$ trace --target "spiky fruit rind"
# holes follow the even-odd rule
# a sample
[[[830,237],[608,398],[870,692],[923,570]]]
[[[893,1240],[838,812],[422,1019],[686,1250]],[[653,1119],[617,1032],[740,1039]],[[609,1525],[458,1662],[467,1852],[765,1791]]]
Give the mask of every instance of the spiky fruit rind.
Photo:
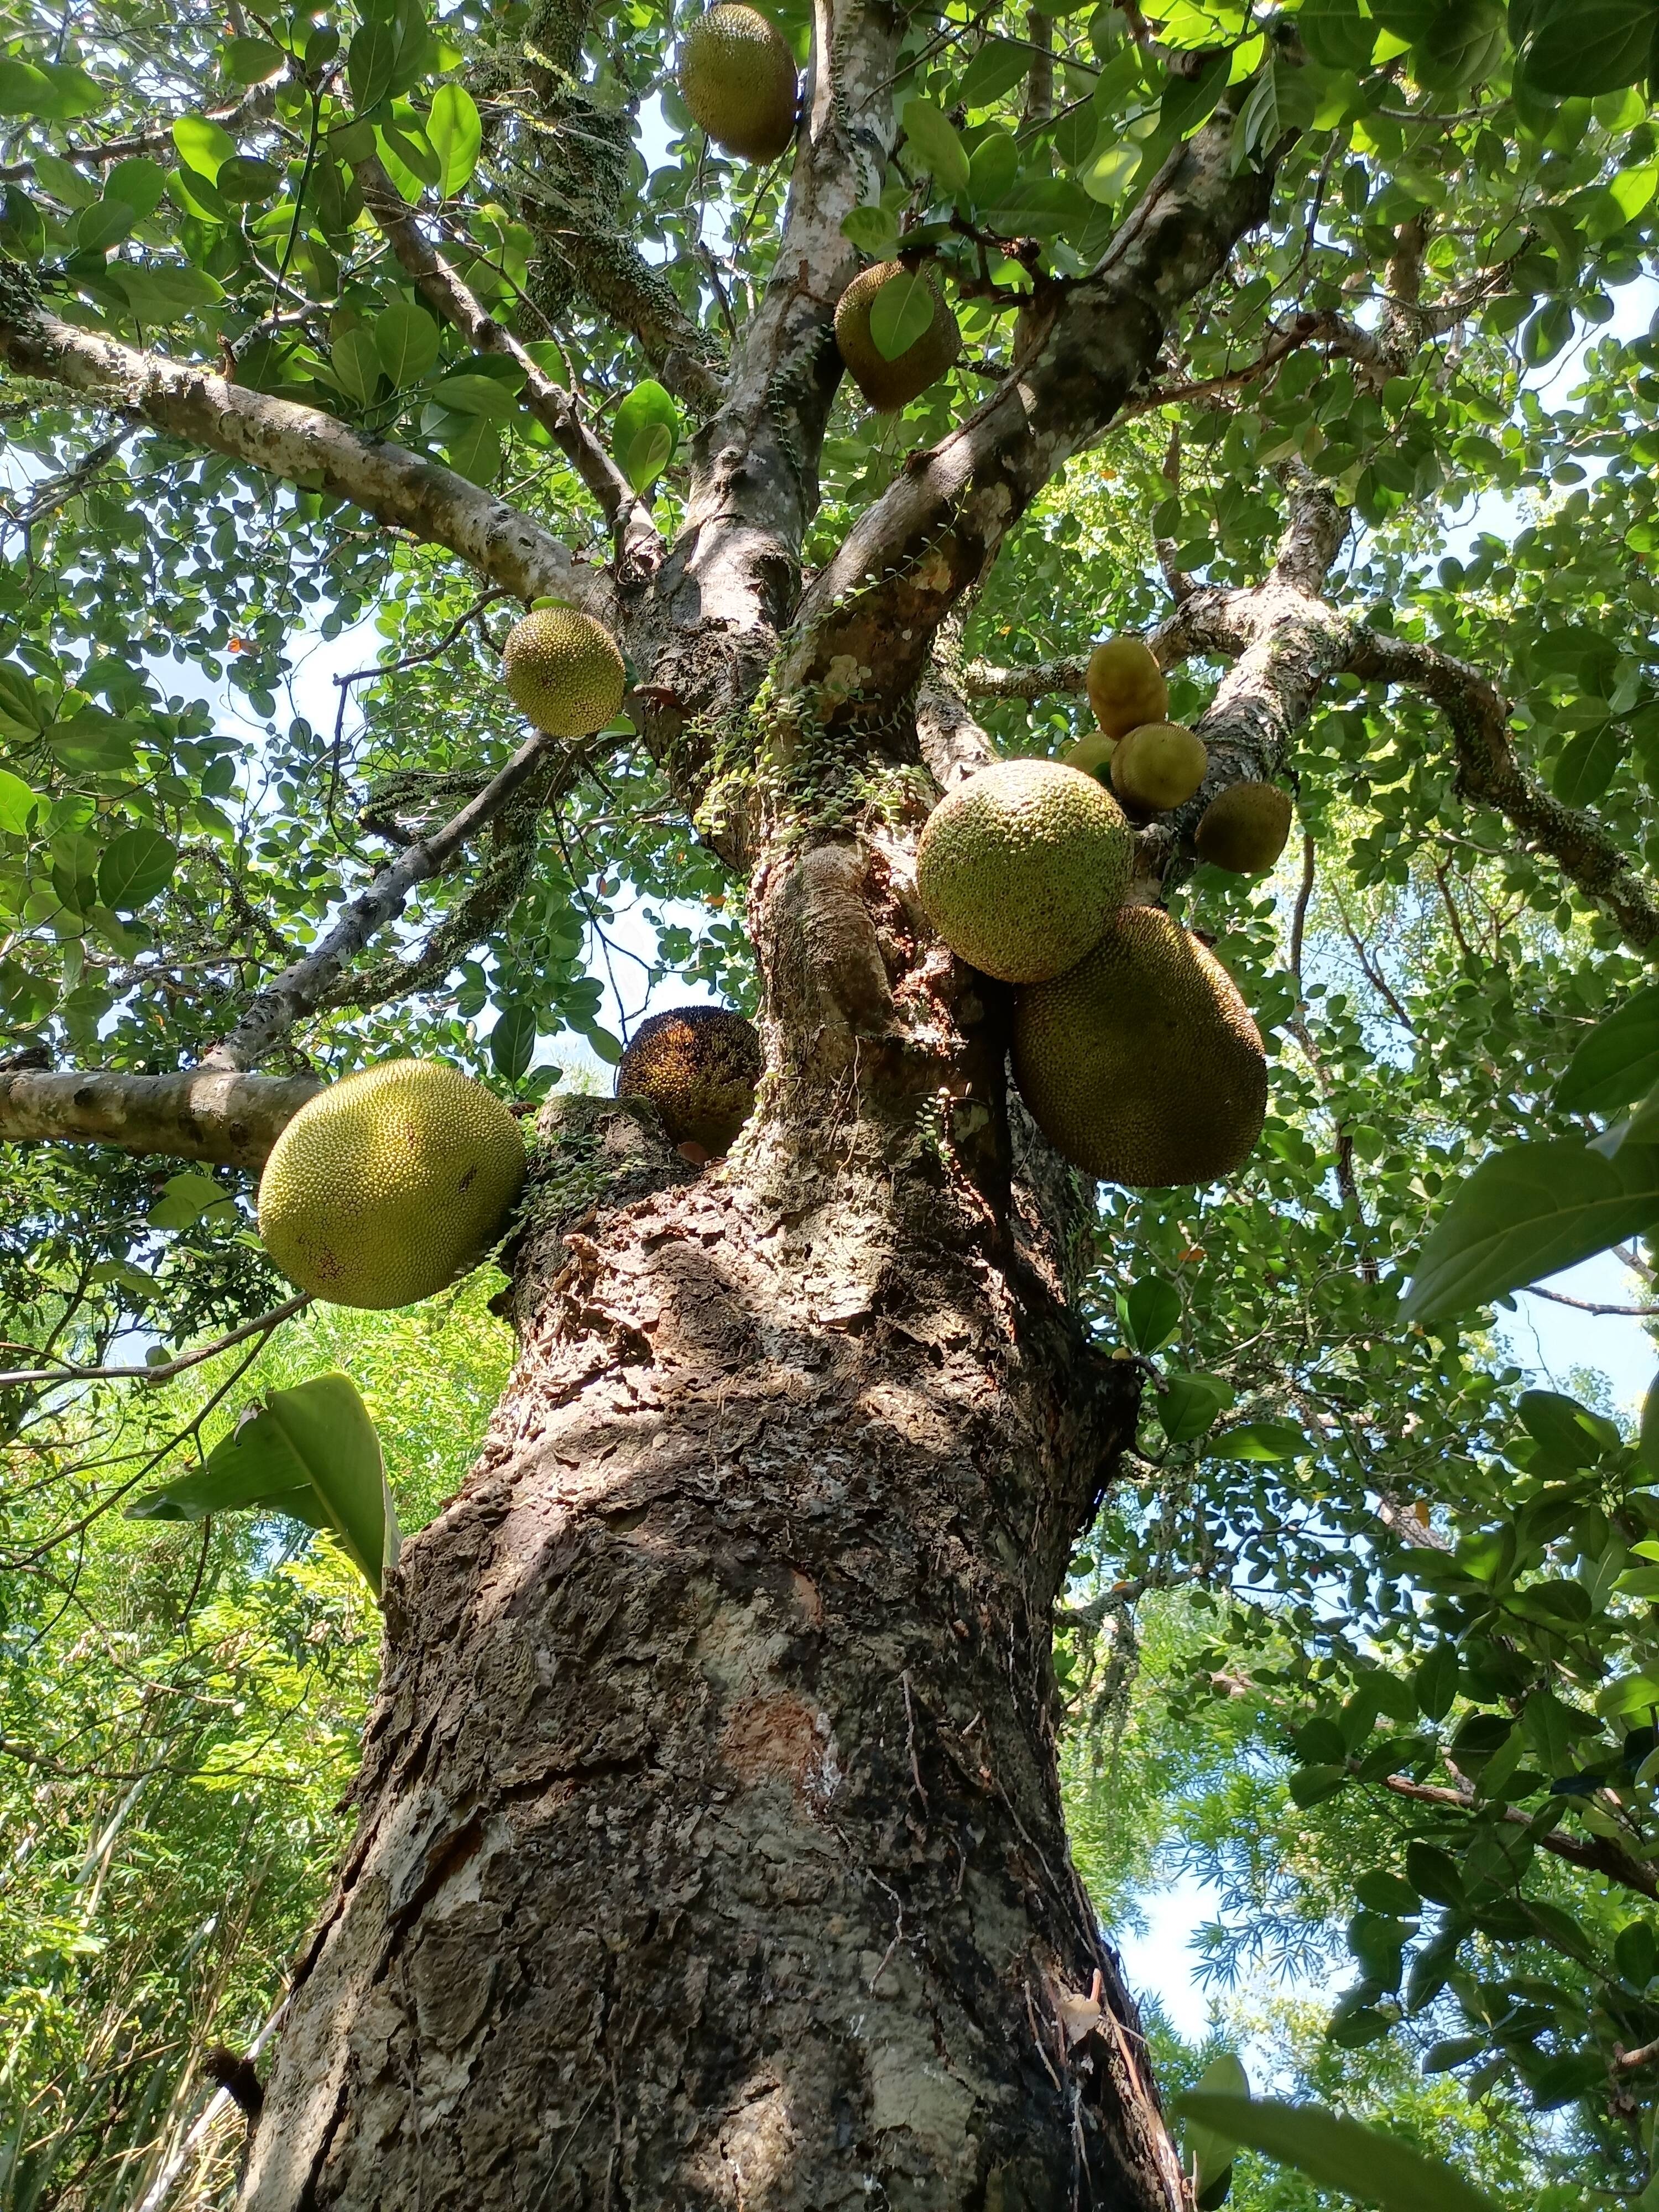
[[[1116,741],[1103,731],[1097,730],[1087,733],[1067,748],[1060,757],[1062,763],[1109,785],[1110,763]]]
[[[296,1286],[332,1304],[372,1309],[400,1308],[434,1294],[477,1263],[500,1233],[526,1177],[526,1155],[517,1121],[500,1097],[457,1069],[438,1062],[404,1060],[385,1063],[345,1078],[312,1097],[282,1131],[266,1162],[258,1192],[258,1229],[271,1260]]]
[[[787,151],[794,135],[798,77],[793,55],[777,29],[755,8],[723,0],[695,21],[681,42],[678,69],[678,90],[695,121],[726,151],[750,162],[769,162]]]
[[[574,606],[553,605],[532,609],[510,631],[504,649],[504,681],[513,702],[537,728],[554,736],[574,738],[591,735],[614,720],[620,708],[626,685],[624,662],[615,640],[602,624]]]
[[[835,331],[842,361],[869,406],[879,412],[896,412],[943,376],[957,357],[962,338],[955,315],[929,278],[933,295],[933,318],[928,329],[895,360],[888,360],[877,348],[870,329],[871,312],[878,294],[893,279],[907,273],[900,262],[891,261],[873,265],[854,278],[842,295],[836,311]]]
[[[734,1011],[705,1006],[692,1006],[653,1015],[640,1024],[619,1064],[616,1081],[616,1096],[642,1095],[654,1103],[672,1142],[690,1143],[717,1157],[728,1151],[751,1111],[763,1060],[758,1033],[747,1019]]]
[[[1200,789],[1207,769],[1207,751],[1201,739],[1182,725],[1158,721],[1133,729],[1118,742],[1112,758],[1111,775],[1114,789],[1125,805],[1146,811],[1167,811],[1182,805]]]
[[[918,896],[931,922],[956,954],[980,970],[1006,981],[1035,981],[1057,975],[1091,950],[1127,890],[1133,854],[1133,836],[1118,804],[1096,779],[1056,761],[1018,759],[994,763],[956,787],[935,807],[923,830],[915,864]]]
[[[1102,731],[1115,739],[1122,738],[1136,726],[1162,721],[1169,715],[1168,685],[1146,640],[1132,635],[1117,635],[1092,649],[1085,671],[1085,689]]]
[[[1247,1160],[1263,1125],[1268,1085],[1260,1035],[1231,976],[1212,953],[1158,908],[1136,905],[1120,908],[1094,951],[1065,975],[1015,994],[1012,1065],[1021,1095],[1048,1140],[1066,1159],[1091,1175],[1133,1187],[1170,1187],[1206,1182],[1231,1173]]]
[[[1291,820],[1291,802],[1288,793],[1269,782],[1249,781],[1230,784],[1210,802],[1194,832],[1194,844],[1200,860],[1233,872],[1248,875],[1266,872],[1279,860],[1287,841]]]

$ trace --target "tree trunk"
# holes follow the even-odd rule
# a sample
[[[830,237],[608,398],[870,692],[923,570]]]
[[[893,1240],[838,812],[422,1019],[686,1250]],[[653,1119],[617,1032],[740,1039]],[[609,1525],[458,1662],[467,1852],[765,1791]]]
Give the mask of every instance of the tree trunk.
[[[769,1067],[758,1110],[731,1164],[698,1174],[670,1150],[648,1109],[574,1099],[549,1108],[510,1296],[523,1354],[468,1487],[407,1549],[387,1588],[385,1681],[368,1731],[358,1837],[299,1975],[243,2200],[258,2212],[380,2208],[915,2208],[1170,2212],[1184,2202],[1134,2014],[1068,1855],[1058,1790],[1050,1607],[1136,1413],[1134,1370],[1091,1349],[1065,1298],[1087,1220],[1086,1192],[1035,1146],[1030,1176],[1013,1172],[1003,1081],[1006,995],[953,966],[918,924],[909,887],[910,819],[833,833],[775,833],[752,880]]]

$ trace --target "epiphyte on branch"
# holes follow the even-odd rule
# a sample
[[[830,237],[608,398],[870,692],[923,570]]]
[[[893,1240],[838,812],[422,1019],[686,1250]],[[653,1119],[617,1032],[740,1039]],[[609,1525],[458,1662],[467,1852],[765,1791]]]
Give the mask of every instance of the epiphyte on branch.
[[[726,151],[751,162],[770,162],[788,149],[795,130],[797,76],[793,57],[781,33],[756,8],[724,0],[696,18],[681,42],[678,67],[678,90],[695,121]]]
[[[266,1162],[258,1192],[258,1227],[270,1259],[295,1285],[331,1303],[372,1309],[403,1307],[434,1294],[477,1264],[501,1231],[525,1179],[526,1158],[518,1122],[500,1097],[459,1070],[440,1062],[400,1060],[358,1072],[315,1094],[283,1128]]]
[[[1018,991],[1014,1003],[1013,1069],[1021,1094],[1048,1139],[1065,1158],[1090,1174],[1133,1187],[1169,1187],[1207,1182],[1232,1172],[1249,1157],[1263,1127],[1267,1088],[1265,1054],[1256,1026],[1228,972],[1207,949],[1158,908],[1131,904],[1118,909],[1093,952],[1061,976]]]
[[[1201,786],[1207,769],[1208,753],[1201,739],[1184,726],[1163,720],[1135,727],[1117,743],[1111,761],[1111,781],[1118,796],[1127,805],[1146,811],[1167,811],[1183,805]]]
[[[871,317],[878,295],[890,283],[912,275],[900,261],[875,264],[855,276],[840,296],[834,319],[836,342],[844,364],[869,405],[878,412],[897,412],[945,374],[957,358],[962,342],[957,319],[930,276],[926,280],[933,299],[931,324],[896,358],[888,359],[877,346],[871,328]]]
[[[510,631],[504,649],[504,678],[511,699],[537,728],[554,736],[574,738],[592,735],[614,719],[621,707],[627,681],[622,653],[608,630],[591,617],[569,605],[549,604],[532,608]]]
[[[672,1141],[714,1158],[726,1153],[751,1111],[763,1061],[758,1033],[746,1018],[732,1010],[694,1005],[652,1015],[637,1029],[617,1068],[615,1095],[647,1097],[655,1106]]]
[[[1243,781],[1228,786],[1210,803],[1197,826],[1194,842],[1200,860],[1232,872],[1249,875],[1263,873],[1275,864],[1287,842],[1291,820],[1291,801],[1287,793],[1267,781]]]
[[[1169,712],[1169,694],[1166,681],[1152,651],[1141,637],[1127,634],[1115,635],[1092,649],[1085,671],[1085,689],[1102,732],[1113,739],[1121,738],[1136,726],[1164,721]]]
[[[1036,981],[1057,975],[1082,958],[1097,941],[1128,886],[1133,852],[1133,835],[1118,804],[1097,780],[1057,761],[1018,759],[994,763],[960,784],[935,807],[924,828],[915,863],[918,896],[929,919],[957,957],[1003,981]]]

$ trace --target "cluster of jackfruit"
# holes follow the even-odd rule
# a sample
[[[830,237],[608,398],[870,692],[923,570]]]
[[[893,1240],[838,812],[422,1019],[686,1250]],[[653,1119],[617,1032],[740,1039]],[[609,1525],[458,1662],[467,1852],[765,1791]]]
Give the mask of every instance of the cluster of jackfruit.
[[[1014,985],[1012,1066],[1018,1089],[1043,1133],[1064,1157],[1092,1175],[1139,1188],[1207,1182],[1241,1167],[1261,1133],[1267,1095],[1262,1040],[1230,975],[1206,946],[1157,906],[1127,902],[1134,854],[1133,820],[1183,805],[1203,785],[1208,754],[1195,733],[1168,720],[1168,687],[1143,640],[1115,638],[1096,650],[1088,667],[1088,692],[1100,726],[1058,760],[1014,759],[989,766],[947,795],[927,819],[917,854],[917,890],[925,912],[954,952],[984,972]],[[1211,802],[1195,833],[1200,857],[1242,874],[1273,866],[1289,834],[1290,800],[1270,784],[1233,784]]]

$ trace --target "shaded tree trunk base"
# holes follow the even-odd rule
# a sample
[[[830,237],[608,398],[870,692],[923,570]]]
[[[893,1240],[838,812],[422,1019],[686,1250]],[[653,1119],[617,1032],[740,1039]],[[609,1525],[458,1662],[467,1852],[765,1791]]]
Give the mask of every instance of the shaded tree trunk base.
[[[258,2212],[349,2208],[915,2208],[1043,2212],[1089,2204],[1152,2212],[1183,2201],[1135,2018],[1066,1851],[1055,1768],[1049,1612],[1073,1544],[1134,1422],[1133,1374],[1093,1354],[1033,1268],[991,1249],[915,1163],[886,1185],[849,1168],[838,1200],[785,1217],[734,1166],[694,1177],[641,1118],[606,1101],[556,1109],[514,1278],[524,1353],[467,1489],[407,1550],[388,1587],[384,1687],[368,1733],[358,1838],[305,1958],[243,2197]]]

